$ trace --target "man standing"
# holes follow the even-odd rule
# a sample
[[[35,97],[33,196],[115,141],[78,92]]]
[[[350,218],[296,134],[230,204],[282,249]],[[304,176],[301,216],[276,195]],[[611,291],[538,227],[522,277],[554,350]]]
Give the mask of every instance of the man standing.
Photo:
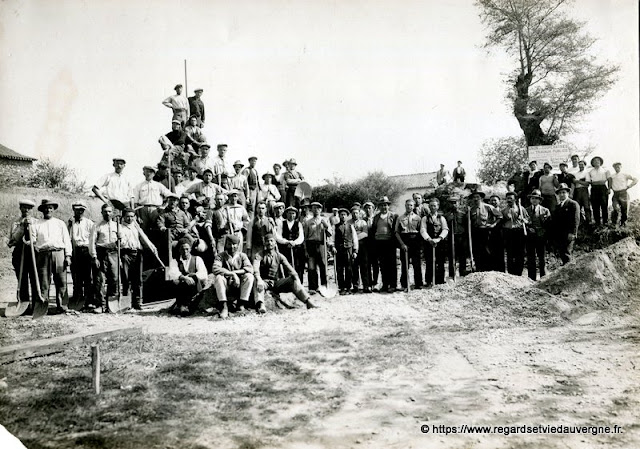
[[[172,120],[178,120],[183,123],[185,123],[187,119],[188,113],[188,109],[189,105],[186,97],[182,95],[182,91],[183,87],[181,84],[177,84],[174,88],[176,94],[170,96],[161,103],[168,108],[172,109],[173,113]]]
[[[231,177],[228,181],[228,185],[229,189],[235,189],[238,191],[239,199],[239,203],[246,207],[247,201],[250,194],[248,181],[247,176],[240,172],[245,165],[239,160],[234,162],[233,167],[235,171],[235,176]]]
[[[543,174],[538,177],[538,187],[541,192],[543,197],[543,205],[553,213],[557,200],[555,194],[555,189],[559,186],[559,182],[555,174],[551,174],[552,166],[548,163],[544,163],[543,168]]]
[[[92,271],[92,257],[90,249],[92,242],[92,236],[94,231],[95,223],[84,216],[85,211],[88,207],[82,202],[77,202],[72,205],[74,216],[68,220],[68,226],[72,247],[71,270],[74,290],[73,294],[76,304],[84,304],[84,310],[91,310],[95,308],[93,292]]]
[[[567,264],[571,260],[571,256],[578,229],[580,218],[579,207],[577,203],[569,198],[570,188],[565,184],[561,184],[557,190],[557,193],[559,202],[554,212],[552,213],[553,227],[556,234],[556,246],[563,264]]]
[[[448,235],[449,229],[445,218],[438,213],[439,207],[439,201],[436,197],[429,199],[429,213],[422,219],[420,229],[420,234],[427,244],[425,247],[425,259],[426,265],[425,276],[427,285],[433,287],[433,280],[434,276],[433,269],[434,264],[433,259],[435,253],[435,284],[445,284],[445,275],[444,264],[447,246],[444,241]]]
[[[518,198],[522,200],[523,204],[528,205],[528,198],[526,193],[527,189],[527,180],[523,172],[522,167],[518,166],[515,173],[511,176],[507,182],[507,186],[513,186],[513,190],[518,196]]]
[[[571,156],[571,164],[572,164],[570,168],[568,168],[567,172],[574,175],[577,173],[581,170],[579,166],[580,157],[576,154],[575,154]]]
[[[536,259],[537,261],[541,279],[546,273],[546,263],[545,258],[546,254],[547,232],[547,226],[551,217],[550,211],[541,205],[542,197],[539,190],[534,190],[530,195],[531,205],[526,208],[527,213],[531,219],[527,229],[526,245],[527,249],[527,265],[529,278],[536,281]]]
[[[142,262],[143,264],[142,255],[143,245],[153,253],[157,255],[157,249],[154,244],[150,241],[142,229],[140,229],[135,221],[135,214],[134,210],[130,208],[126,208],[123,212],[123,220],[121,228],[120,226],[121,240],[120,260],[122,267],[121,275],[122,273],[123,295],[126,295],[130,287],[131,295],[131,303],[133,310],[141,310]]]
[[[141,226],[144,231],[150,231],[157,221],[158,215],[158,208],[162,206],[164,200],[170,196],[174,195],[169,189],[159,182],[152,180],[157,170],[151,166],[143,166],[143,174],[146,180],[135,186],[133,190],[133,199],[134,203],[138,209],[138,215],[141,221]]]
[[[276,250],[276,241],[273,234],[267,234],[264,238],[264,249],[255,255],[253,261],[253,269],[255,278],[254,291],[254,296],[258,313],[262,314],[266,313],[266,309],[264,305],[264,295],[266,290],[270,291],[275,300],[278,301],[280,293],[291,292],[295,294],[296,298],[305,304],[308,309],[316,307],[303,287],[298,275],[294,269],[289,263],[285,257]],[[281,266],[283,272],[289,275],[281,275]]]
[[[169,270],[180,274],[173,281],[175,292],[176,301],[174,310],[182,316],[186,316],[194,312],[197,305],[194,300],[200,292],[207,277],[207,271],[203,261],[200,257],[191,254],[192,242],[187,239],[179,239],[178,246],[179,255],[177,259],[171,259]]]
[[[471,228],[471,246],[476,265],[478,271],[491,271],[491,253],[489,243],[489,237],[491,229],[499,225],[502,216],[499,210],[483,202],[485,193],[478,188],[472,195],[472,203],[469,209]]]
[[[596,156],[591,159],[592,168],[587,174],[585,180],[591,185],[591,203],[596,226],[607,225],[608,219],[608,199],[609,189],[606,185],[611,177],[609,171],[603,168],[603,158]]]
[[[460,206],[460,197],[456,195],[449,197],[450,207],[450,211],[446,216],[448,226],[450,231],[449,242],[450,263],[449,264],[449,276],[455,279],[455,264],[454,259],[458,261],[458,271],[461,277],[467,274],[466,268],[468,249],[468,241],[467,237],[468,233],[467,224],[466,209]]]
[[[539,178],[543,172],[537,169],[537,161],[530,161],[529,166],[529,170],[523,172],[523,176],[526,182],[526,188],[523,196],[527,199],[529,194],[535,189],[539,189]]]
[[[71,264],[72,247],[67,225],[61,220],[53,217],[53,211],[58,208],[58,203],[44,199],[38,209],[44,217],[32,226],[32,243],[36,252],[36,263],[42,298],[48,298],[49,285],[52,277],[56,288],[56,296],[57,312],[62,313],[67,312],[67,305],[63,302],[66,292],[66,270]]]
[[[287,171],[284,173],[283,178],[286,185],[286,200],[285,202],[287,207],[293,206],[297,208],[295,193],[297,186],[304,180],[304,176],[300,172],[296,170],[297,166],[297,161],[293,158],[288,160],[286,166]]]
[[[256,254],[263,249],[263,239],[266,234],[276,234],[276,227],[275,223],[271,217],[267,217],[267,206],[265,202],[261,201],[257,203],[255,211],[255,217],[252,224],[251,243],[251,254]]]
[[[440,164],[440,168],[437,172],[436,177],[436,181],[438,185],[441,185],[446,184],[447,180],[451,177],[450,176],[448,172],[445,168],[445,164]]]
[[[401,272],[400,283],[404,290],[408,291],[409,284],[408,273],[408,262],[410,261],[413,267],[415,287],[417,289],[421,289],[423,285],[421,266],[421,242],[420,237],[421,217],[414,212],[415,207],[415,203],[413,199],[407,199],[405,203],[405,213],[397,217],[394,232],[400,248]]]
[[[579,171],[575,173],[573,198],[583,210],[581,213],[582,221],[588,225],[591,225],[592,215],[589,194],[589,183],[586,179],[587,175],[586,165],[585,161],[580,160],[578,163]]]
[[[179,239],[185,239],[189,241],[193,244],[194,240],[194,236],[187,231],[189,224],[189,220],[187,216],[178,206],[178,202],[179,198],[174,193],[167,197],[167,205],[159,214],[157,220],[157,227],[163,235],[167,235],[168,230],[171,240],[172,248],[175,248]],[[169,260],[171,259],[172,255],[168,255]]]
[[[257,205],[259,186],[259,177],[258,173],[256,169],[257,157],[253,156],[248,159],[249,163],[248,167],[244,169],[242,173],[247,179],[249,189],[249,193],[247,197],[247,207],[250,212]]]
[[[308,275],[309,291],[312,295],[316,292],[319,286],[318,281],[318,267],[320,272],[320,281],[321,285],[327,285],[327,268],[324,261],[328,245],[326,243],[327,238],[333,235],[333,228],[327,220],[321,216],[322,206],[319,202],[311,202],[311,208],[313,216],[304,222],[303,226],[308,266]]]
[[[561,173],[557,175],[557,179],[559,184],[564,183],[568,185],[571,189],[570,196],[571,198],[573,196],[574,188],[575,175],[568,171],[568,165],[564,162],[559,164],[559,168]]]
[[[304,239],[304,232],[302,224],[297,220],[298,210],[294,207],[289,207],[285,209],[286,220],[283,220],[280,227],[276,224],[277,228],[276,239],[280,253],[284,255],[295,269],[302,284],[304,276],[305,260]]]
[[[358,241],[358,251],[353,266],[353,293],[358,293],[359,280],[362,279],[363,293],[371,293],[370,278],[370,271],[368,257],[368,238],[369,228],[368,223],[365,219],[361,218],[360,207],[354,204],[351,209],[351,218],[350,223],[355,229]]]
[[[204,170],[208,169],[212,171],[212,174],[215,170],[215,162],[214,158],[210,154],[210,145],[205,143],[201,145],[199,150],[200,156],[192,161],[192,167],[196,174],[200,177],[202,177]]]
[[[187,195],[194,193],[197,201],[202,201],[206,198],[211,203],[212,198],[219,193],[225,193],[228,191],[219,185],[214,183],[214,174],[211,169],[206,168],[202,174],[203,180],[193,184],[183,192]]]
[[[133,198],[131,185],[122,174],[126,163],[124,159],[120,158],[114,158],[113,161],[114,172],[108,174],[99,179],[97,183],[92,188],[92,192],[98,196],[103,196],[114,203],[114,207],[122,209],[128,205],[130,205]]]
[[[12,223],[9,234],[8,246],[14,248],[12,254],[12,262],[18,282],[20,282],[20,302],[29,302],[29,283],[33,292],[37,291],[35,276],[37,276],[36,269],[33,265],[29,248],[25,247],[23,239],[27,241],[31,240],[29,235],[26,231],[26,222],[33,226],[38,221],[31,216],[31,212],[35,205],[33,201],[27,199],[19,200],[19,206],[21,217]],[[20,279],[20,271],[22,262],[22,279]]]
[[[214,182],[219,185],[223,184],[222,183],[222,178],[224,174],[228,177],[234,177],[235,171],[230,168],[225,158],[228,148],[227,144],[218,144],[217,147],[218,156],[214,160],[213,165]]]
[[[395,293],[397,286],[396,242],[395,235],[395,222],[398,216],[389,210],[390,201],[385,195],[379,201],[378,205],[380,212],[374,216],[370,229],[369,236],[373,235],[375,243],[375,251],[377,256],[382,278],[382,286],[381,291],[385,290],[389,293]]]
[[[243,312],[248,302],[254,283],[253,266],[246,254],[240,252],[240,240],[235,236],[229,236],[225,242],[225,250],[217,255],[213,264],[213,273],[215,276],[214,285],[217,297],[221,305],[220,317],[224,319],[228,317],[228,309],[227,300],[230,292],[239,298],[238,311]]]
[[[204,128],[205,116],[205,109],[204,104],[201,99],[203,93],[203,89],[199,88],[199,89],[194,90],[194,96],[188,98],[189,108],[191,115],[197,117],[197,123],[200,128]]]
[[[359,251],[358,238],[355,229],[351,223],[346,221],[349,213],[346,208],[339,209],[338,222],[335,226],[334,231],[335,250],[336,254],[335,262],[336,266],[338,287],[341,295],[349,294],[352,287],[357,288],[357,284],[353,284],[352,267]]]
[[[609,179],[609,183],[610,189],[613,193],[612,203],[613,209],[611,220],[613,226],[616,226],[618,221],[618,215],[620,215],[620,226],[625,226],[627,220],[629,197],[627,191],[638,183],[638,179],[630,175],[621,172],[621,163],[616,161],[613,165],[615,172]]]
[[[454,168],[452,176],[453,176],[453,182],[455,183],[464,184],[466,173],[465,169],[462,167],[462,163],[461,161],[457,161],[457,167]]]
[[[90,250],[94,266],[98,271],[95,284],[96,294],[102,308],[95,308],[94,313],[111,313],[109,305],[109,299],[116,295],[119,264],[117,252],[118,239],[120,238],[117,232],[117,224],[112,220],[113,214],[113,208],[107,204],[103,204],[101,211],[103,220],[96,225],[93,232],[91,241]],[[106,298],[103,289],[106,282]]]
[[[286,194],[286,181],[284,180],[284,176],[281,172],[282,166],[276,162],[273,166],[274,174],[274,182],[280,194],[280,198],[284,201]]]
[[[502,220],[507,258],[507,272],[512,275],[521,276],[524,267],[525,241],[526,228],[525,227],[529,222],[529,217],[527,212],[517,202],[517,197],[515,192],[507,192],[506,197],[507,206],[502,211]]]
[[[226,201],[225,195],[221,193],[215,195],[214,202],[214,207],[207,215],[206,226],[210,226],[216,254],[224,251],[226,237],[230,232],[230,227],[228,221],[228,217],[227,210],[224,206]]]
[[[226,212],[227,224],[229,227],[229,234],[238,236],[241,243],[241,248],[244,243],[244,235],[247,231],[249,224],[249,217],[246,208],[238,203],[238,191],[233,189],[228,192],[228,199],[229,203],[226,207]]]

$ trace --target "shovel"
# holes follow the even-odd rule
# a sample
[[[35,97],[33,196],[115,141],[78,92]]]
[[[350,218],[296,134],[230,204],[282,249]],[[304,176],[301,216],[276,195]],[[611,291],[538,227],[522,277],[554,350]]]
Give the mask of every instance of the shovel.
[[[74,292],[69,301],[68,300],[68,305],[69,309],[77,311],[81,310],[85,304],[85,298],[77,293],[79,293],[75,291],[76,284],[74,283]],[[67,297],[68,295],[68,281],[67,283]],[[76,279],[75,282],[82,282],[78,279]],[[75,269],[77,270],[77,266]]]
[[[405,270],[406,286],[407,292],[410,292],[411,290],[409,279],[409,264],[408,249],[408,245],[406,251],[404,251],[405,266]]]
[[[121,296],[120,275],[120,226],[119,217],[116,217],[116,233],[117,231],[116,248],[117,257],[116,266],[116,295],[115,299],[108,300],[108,306],[111,312],[116,313],[120,311]]]
[[[436,247],[432,245],[432,287],[436,287]]]
[[[24,274],[24,263],[25,249],[24,244],[22,246],[20,264],[18,282],[16,297],[17,302],[8,304],[5,310],[5,317],[14,317],[21,316],[27,309],[29,305],[29,301],[21,301],[21,285]]]
[[[334,298],[338,293],[337,286],[328,287],[328,278],[327,280],[327,285],[321,285],[318,289],[319,294],[323,297],[327,299]],[[323,262],[325,267],[325,271],[328,272],[327,256],[326,236],[323,229],[323,249],[324,247],[323,256]],[[336,262],[334,257],[334,270],[335,282],[337,282],[337,277]]]
[[[312,189],[310,185],[310,184],[305,181],[301,181],[296,187],[294,194],[294,196],[298,198],[299,198],[301,202],[303,199],[310,198],[312,193]]]
[[[38,277],[36,260],[34,246],[33,248],[33,241],[29,246],[32,260],[32,264],[34,271],[34,277],[37,291],[32,293],[33,300],[32,298],[33,307],[32,318],[37,319],[44,316],[48,313],[48,298],[46,299],[42,297],[39,277]],[[32,235],[28,222],[26,225],[27,231],[31,237]]]

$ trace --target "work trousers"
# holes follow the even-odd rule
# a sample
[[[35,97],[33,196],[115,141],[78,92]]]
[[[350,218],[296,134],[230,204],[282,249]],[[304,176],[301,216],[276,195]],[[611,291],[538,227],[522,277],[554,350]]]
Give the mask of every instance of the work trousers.
[[[613,225],[617,225],[618,216],[620,213],[620,224],[621,226],[625,225],[627,219],[629,198],[627,190],[621,190],[613,193],[612,202],[613,209],[611,219]]]
[[[86,304],[93,303],[92,260],[88,246],[74,246],[72,253],[72,260],[71,271],[73,283],[73,296],[76,298],[82,298]]]
[[[305,260],[304,247],[301,245],[293,247],[289,247],[286,245],[278,244],[278,250],[289,262],[293,266],[297,273],[300,279],[300,282],[303,282],[304,276],[305,265],[306,261]]]
[[[217,298],[219,302],[227,302],[229,296],[236,297],[241,301],[246,302],[248,301],[254,284],[254,275],[251,273],[244,273],[246,274],[239,275],[240,285],[230,285],[230,279],[232,278],[222,275],[215,275],[214,286]]]
[[[36,262],[38,275],[40,283],[42,299],[48,300],[49,289],[52,277],[56,288],[56,303],[59,308],[63,305],[63,300],[66,290],[66,273],[64,267],[64,250],[52,250],[50,251],[38,251],[36,254]]]
[[[553,213],[557,205],[557,198],[555,194],[542,194],[543,199],[541,203],[542,206],[547,208],[552,213]]]
[[[195,285],[188,285],[185,281],[180,281],[174,288],[176,300],[175,306],[180,307],[184,306],[188,307],[190,312],[192,313],[196,311],[199,303],[195,299],[203,288],[203,283],[193,275],[188,276],[195,280]]]
[[[368,237],[366,241],[368,260],[369,264],[367,269],[369,274],[369,284],[372,288],[376,286],[378,282],[380,272],[376,246],[375,241],[372,237]]]
[[[156,228],[158,213],[157,206],[143,206],[136,211],[141,222],[140,226],[145,233],[149,232],[151,230]]]
[[[433,268],[433,263],[434,251],[435,253],[435,284],[445,284],[445,270],[444,265],[446,257],[447,248],[448,246],[446,241],[442,241],[434,247],[426,241],[424,246],[425,258],[425,281],[428,286],[433,286],[433,277],[434,273]]]
[[[564,265],[570,262],[574,244],[574,240],[570,240],[567,233],[563,233],[558,235],[556,239],[556,250]]]
[[[12,254],[12,264],[14,268],[18,282],[20,282],[20,302],[30,302],[30,296],[29,285],[31,285],[31,291],[33,296],[37,291],[36,277],[37,275],[34,265],[33,267],[32,257],[30,251],[30,247],[26,246],[20,241],[15,247]],[[20,266],[22,257],[23,257],[22,274],[22,279],[20,279]],[[23,254],[23,247],[24,249],[24,257]]]
[[[592,185],[591,190],[591,204],[593,208],[593,213],[596,226],[602,224],[606,225],[608,221],[608,190],[607,186],[603,185]]]
[[[536,279],[536,261],[537,263],[541,279],[546,273],[546,263],[545,259],[546,253],[546,239],[544,235],[539,235],[534,232],[529,232],[526,239],[527,263],[528,274],[529,278],[535,281]]]
[[[413,268],[415,288],[419,288],[423,285],[421,255],[421,248],[423,240],[419,233],[411,234],[400,234],[403,242],[407,247],[406,255],[402,249],[400,250],[401,270],[400,283],[403,288],[407,288],[408,284],[407,276],[408,268],[406,265],[408,258]]]
[[[507,273],[521,277],[524,266],[525,247],[526,243],[523,228],[505,228],[503,231],[507,257]]]
[[[583,188],[577,188],[574,190],[573,199],[577,202],[579,206],[584,211],[581,211],[581,219],[583,223],[591,224],[592,219],[592,214],[591,205],[587,186]]]
[[[458,272],[460,276],[466,276],[467,272],[467,266],[466,268],[468,253],[468,248],[467,233],[454,234],[454,238],[448,237],[449,249],[449,277],[454,278],[455,266],[454,260],[456,260],[458,265]]]
[[[132,300],[132,305],[139,305],[141,296],[142,274],[142,251],[130,249],[121,249],[121,260],[122,268],[121,272],[122,284],[125,291],[130,289]]]
[[[293,275],[287,277],[275,280],[267,279],[263,279],[265,286],[258,286],[257,281],[254,285],[254,296],[256,304],[260,303],[264,303],[264,299],[265,291],[267,290],[273,293],[277,296],[281,293],[287,293],[291,292],[295,294],[296,298],[303,302],[307,302],[309,297],[302,285]]]
[[[352,274],[353,252],[353,248],[336,247],[336,256],[335,260],[337,273],[337,282],[340,290],[348,290],[352,288],[352,282],[353,278]]]
[[[472,228],[471,237],[472,240],[471,245],[475,264],[477,271],[491,271],[489,243],[489,237],[490,229],[484,228]]]
[[[489,270],[501,272],[505,272],[505,239],[501,228],[495,227],[489,230],[489,249],[490,255],[489,266]]]
[[[324,262],[324,255],[327,247],[320,241],[313,241],[309,240],[306,242],[306,246],[308,265],[308,284],[310,290],[317,290],[319,286],[318,281],[318,270],[320,273],[320,285],[327,285],[327,268]]]
[[[117,280],[119,265],[116,249],[108,250],[97,246],[96,253],[100,266],[97,274],[95,286],[96,288],[96,295],[102,307],[107,307],[107,297],[111,297],[115,295],[117,290]],[[105,296],[104,287],[106,283],[106,298]]]
[[[391,239],[387,240],[375,240],[376,250],[382,281],[382,289],[397,288],[397,272],[396,249],[396,242]]]
[[[359,240],[359,250],[356,258],[353,264],[353,285],[354,289],[358,288],[360,280],[362,280],[362,288],[365,289],[370,288],[370,275],[368,251],[367,238]]]

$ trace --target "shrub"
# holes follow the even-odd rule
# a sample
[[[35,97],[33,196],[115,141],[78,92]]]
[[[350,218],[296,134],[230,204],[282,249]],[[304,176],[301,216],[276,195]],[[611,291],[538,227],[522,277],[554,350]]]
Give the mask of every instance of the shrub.
[[[82,193],[88,190],[85,182],[78,181],[76,171],[65,164],[59,164],[47,158],[37,161],[33,170],[27,181],[28,187],[55,189],[76,193]]]

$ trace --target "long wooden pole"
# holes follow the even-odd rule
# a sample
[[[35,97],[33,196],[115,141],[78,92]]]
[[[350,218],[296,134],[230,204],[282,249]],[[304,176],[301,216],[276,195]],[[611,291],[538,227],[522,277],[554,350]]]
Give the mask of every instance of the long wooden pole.
[[[184,63],[184,67],[185,87],[185,97],[189,98],[188,97],[188,93],[189,93],[188,89],[187,74],[187,61],[185,58]],[[188,106],[187,111],[187,122],[188,122],[190,115],[190,108],[188,102],[187,103]]]
[[[95,394],[99,395],[101,391],[100,380],[100,352],[99,347],[96,343],[91,346],[91,353],[92,375],[92,388]]]

